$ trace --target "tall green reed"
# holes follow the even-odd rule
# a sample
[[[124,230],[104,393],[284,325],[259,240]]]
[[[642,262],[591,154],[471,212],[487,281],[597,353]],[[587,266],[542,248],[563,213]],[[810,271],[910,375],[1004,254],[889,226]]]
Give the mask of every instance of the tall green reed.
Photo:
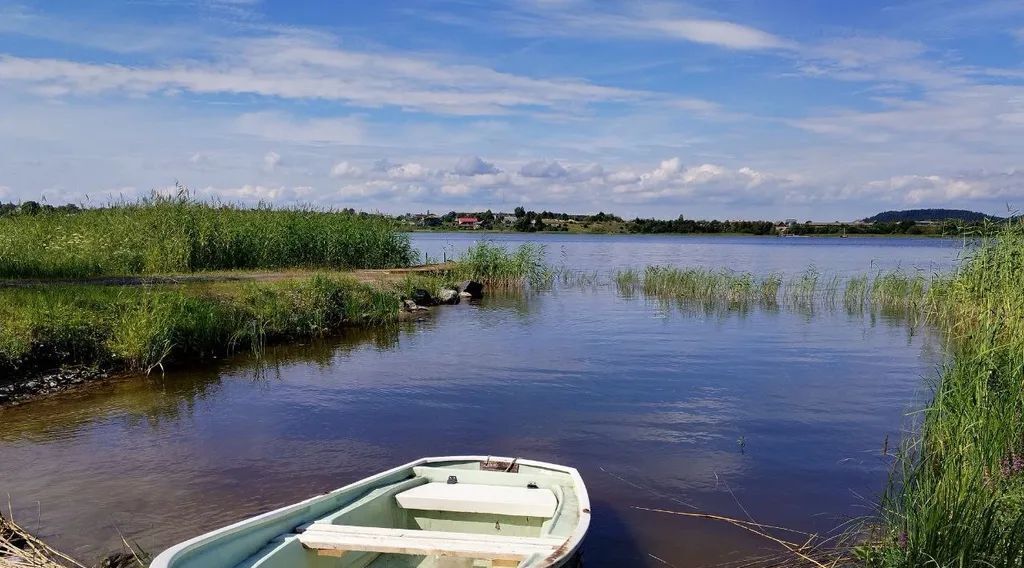
[[[925,410],[917,430],[902,449],[890,486],[882,500],[880,534],[861,549],[865,563],[886,568],[921,566],[950,567],[978,566],[1007,568],[1024,566],[1024,285],[1024,225],[1014,220],[991,238],[950,277],[937,279],[923,295],[918,282],[892,283],[893,290],[924,304],[930,320],[946,335],[950,359],[934,389],[933,399]]]
[[[0,278],[70,278],[243,269],[318,268],[383,268],[409,265],[415,258],[407,235],[399,232],[393,222],[383,217],[299,208],[279,209],[263,204],[250,209],[232,205],[194,201],[185,192],[176,197],[159,196],[73,213],[53,212],[0,218]]]

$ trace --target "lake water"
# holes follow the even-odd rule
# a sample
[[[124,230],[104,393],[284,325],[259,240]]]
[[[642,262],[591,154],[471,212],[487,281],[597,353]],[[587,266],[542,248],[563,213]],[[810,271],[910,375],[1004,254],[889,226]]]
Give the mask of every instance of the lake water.
[[[941,342],[932,334],[898,319],[834,309],[801,310],[681,311],[641,298],[624,298],[611,286],[559,287],[522,297],[499,297],[439,309],[430,317],[395,327],[271,350],[261,362],[244,355],[157,377],[119,380],[0,411],[0,494],[10,494],[21,522],[88,562],[119,545],[119,532],[153,552],[209,529],[325,491],[424,455],[501,454],[569,464],[581,469],[593,502],[593,524],[584,548],[587,566],[706,566],[779,551],[769,542],[724,524],[638,510],[637,506],[728,515],[810,531],[826,531],[852,517],[869,514],[891,464],[882,447],[894,446],[908,423],[907,413],[921,404],[942,360]],[[513,245],[529,240],[545,243],[551,262],[592,273],[650,264],[715,267],[796,274],[813,265],[820,272],[847,275],[897,267],[935,273],[949,268],[961,252],[961,243],[947,240],[861,238],[839,239],[537,235],[487,235]],[[427,233],[413,235],[416,246],[434,258],[462,251],[480,235]]]

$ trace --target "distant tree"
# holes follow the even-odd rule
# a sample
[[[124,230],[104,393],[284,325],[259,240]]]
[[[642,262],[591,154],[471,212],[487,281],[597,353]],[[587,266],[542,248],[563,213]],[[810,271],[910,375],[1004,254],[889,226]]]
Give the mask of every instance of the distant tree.
[[[515,208],[514,213],[515,217],[519,218],[520,219],[526,216],[526,211],[523,206],[519,206]]]
[[[24,201],[19,207],[19,212],[23,214],[30,215],[35,215],[42,211],[42,206],[38,203],[34,201]]]

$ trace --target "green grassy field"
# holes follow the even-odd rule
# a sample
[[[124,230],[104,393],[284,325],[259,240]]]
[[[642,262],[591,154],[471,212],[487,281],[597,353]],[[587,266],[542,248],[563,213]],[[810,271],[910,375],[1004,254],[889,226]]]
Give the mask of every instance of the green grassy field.
[[[247,208],[199,202],[183,197],[170,198],[155,196],[147,200],[72,213],[49,212],[0,218],[0,278],[73,278],[145,274],[185,273],[214,270],[300,268],[346,269],[408,266],[415,258],[407,235],[396,230],[394,222],[378,216],[300,209]]]

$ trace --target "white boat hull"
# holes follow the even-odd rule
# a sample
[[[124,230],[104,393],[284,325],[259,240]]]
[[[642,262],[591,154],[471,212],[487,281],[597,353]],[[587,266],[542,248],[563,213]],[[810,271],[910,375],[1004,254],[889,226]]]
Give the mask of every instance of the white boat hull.
[[[543,462],[482,456],[452,456],[420,459],[313,498],[218,529],[167,549],[154,560],[151,568],[281,568],[299,566],[318,568],[451,568],[504,567],[531,568],[575,566],[578,562],[579,550],[590,522],[590,504],[585,486],[576,469]]]

